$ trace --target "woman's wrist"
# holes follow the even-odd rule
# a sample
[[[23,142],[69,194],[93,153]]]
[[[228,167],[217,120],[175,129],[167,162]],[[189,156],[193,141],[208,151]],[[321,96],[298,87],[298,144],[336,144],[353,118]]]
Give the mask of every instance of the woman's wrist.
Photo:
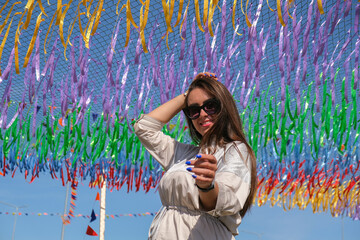
[[[209,186],[205,188],[198,186],[200,185],[195,184],[198,189],[203,192],[208,192],[212,190],[213,188],[214,190],[215,185],[213,181],[210,185],[211,186]]]

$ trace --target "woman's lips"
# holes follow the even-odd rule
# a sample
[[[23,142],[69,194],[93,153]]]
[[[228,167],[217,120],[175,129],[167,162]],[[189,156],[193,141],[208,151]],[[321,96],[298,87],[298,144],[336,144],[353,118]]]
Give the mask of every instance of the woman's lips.
[[[210,120],[208,121],[206,121],[200,124],[202,127],[207,127],[211,125],[212,123]]]

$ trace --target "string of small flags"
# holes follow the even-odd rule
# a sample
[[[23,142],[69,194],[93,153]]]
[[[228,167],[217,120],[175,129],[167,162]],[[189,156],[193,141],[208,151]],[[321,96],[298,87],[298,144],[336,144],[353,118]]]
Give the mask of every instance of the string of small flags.
[[[95,214],[94,207],[94,206],[97,201],[100,202],[100,195],[98,191],[93,205],[93,206],[90,217],[90,221],[87,228],[86,233],[86,235],[93,236],[98,236],[98,235],[94,229],[89,225],[97,219],[97,214]]]
[[[0,215],[4,215],[15,216],[15,215],[22,216],[54,216],[67,217],[67,214],[63,215],[62,213],[51,213],[43,212],[37,213],[31,212],[33,213],[17,212],[4,212],[0,211]],[[138,217],[151,216],[155,216],[157,212],[147,212],[143,213],[132,213],[112,214],[107,214],[105,215],[107,219],[113,219],[123,217]],[[80,217],[90,219],[91,217],[91,215],[81,214],[75,214],[72,216],[77,218]],[[100,215],[96,214],[94,215],[97,217]]]
[[[73,216],[74,218],[74,212],[76,205],[75,200],[76,202],[77,197],[77,193],[76,192],[78,184],[78,182],[76,176],[76,172],[74,172],[74,180],[71,184],[71,196],[69,212],[66,216],[61,216],[62,220],[64,225],[70,224],[70,221]]]

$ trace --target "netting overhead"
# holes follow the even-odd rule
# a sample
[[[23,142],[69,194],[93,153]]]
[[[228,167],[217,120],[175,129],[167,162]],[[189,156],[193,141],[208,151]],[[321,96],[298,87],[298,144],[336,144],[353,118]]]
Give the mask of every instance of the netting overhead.
[[[0,4],[1,23],[0,28],[1,92],[0,117],[1,175],[8,176],[20,172],[30,182],[45,172],[64,182],[79,178],[97,184],[101,175],[108,179],[109,187],[119,189],[125,184],[128,189],[146,190],[157,185],[163,171],[142,146],[132,130],[132,123],[142,113],[147,112],[184,91],[197,73],[205,71],[215,73],[228,88],[236,100],[249,141],[257,156],[259,184],[257,202],[260,206],[268,201],[272,204],[281,204],[286,209],[311,205],[315,212],[330,209],[334,216],[345,213],[356,219],[360,213],[359,165],[360,155],[358,136],[360,132],[359,121],[359,24],[360,4],[354,1],[207,1],[101,1],[60,1],[52,3],[39,1]],[[162,130],[182,142],[189,142],[184,116],[182,112]]]

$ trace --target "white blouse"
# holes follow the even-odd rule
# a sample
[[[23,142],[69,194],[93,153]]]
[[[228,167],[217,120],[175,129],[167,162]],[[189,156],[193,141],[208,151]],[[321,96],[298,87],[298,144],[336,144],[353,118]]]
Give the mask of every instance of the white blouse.
[[[197,240],[202,239],[206,240],[217,239],[221,240],[234,239],[233,236],[239,234],[237,229],[241,222],[241,217],[239,213],[243,206],[250,192],[250,177],[251,161],[245,144],[237,141],[228,144],[222,148],[218,147],[214,155],[217,160],[218,168],[216,172],[215,179],[219,187],[219,191],[215,209],[206,212],[202,207],[199,198],[199,193],[191,173],[186,170],[187,166],[185,162],[194,158],[199,153],[200,148],[193,145],[181,143],[166,135],[162,131],[164,124],[157,120],[143,114],[137,121],[134,126],[135,132],[143,145],[149,152],[161,165],[164,168],[165,172],[159,184],[159,193],[163,206],[155,217],[151,225],[149,232],[149,239],[192,239]]]

